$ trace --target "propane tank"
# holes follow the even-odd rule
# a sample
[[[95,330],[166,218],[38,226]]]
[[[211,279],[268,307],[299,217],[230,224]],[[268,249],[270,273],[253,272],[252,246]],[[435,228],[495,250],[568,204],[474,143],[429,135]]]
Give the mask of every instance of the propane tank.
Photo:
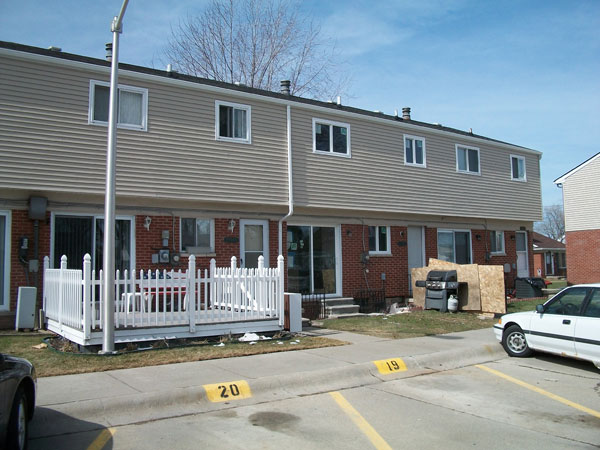
[[[455,295],[451,295],[448,299],[448,311],[453,313],[458,311],[458,304],[459,303],[457,298]]]

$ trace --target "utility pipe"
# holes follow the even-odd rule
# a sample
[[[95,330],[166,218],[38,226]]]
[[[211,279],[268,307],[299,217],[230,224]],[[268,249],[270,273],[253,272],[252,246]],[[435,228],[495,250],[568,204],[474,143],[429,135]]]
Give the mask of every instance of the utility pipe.
[[[280,219],[278,223],[278,255],[282,255],[282,223],[291,216],[294,214],[293,193],[292,161],[291,127],[291,107],[288,103],[287,108],[287,134],[288,180],[288,199],[289,209],[287,215]]]

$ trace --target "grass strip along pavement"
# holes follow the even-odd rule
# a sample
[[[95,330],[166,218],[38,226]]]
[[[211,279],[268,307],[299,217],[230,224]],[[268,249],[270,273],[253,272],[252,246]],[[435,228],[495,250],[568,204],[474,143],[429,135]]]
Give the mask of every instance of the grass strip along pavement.
[[[43,339],[54,337],[52,333],[37,332],[29,333],[5,332],[0,337],[0,352],[26,358],[34,364],[39,377],[92,372],[176,363],[243,356],[286,351],[344,345],[344,342],[329,338],[306,336],[295,336],[285,339],[260,340],[253,344],[224,339],[222,343],[202,341],[191,345],[173,348],[172,343],[161,341],[163,347],[154,350],[123,353],[113,356],[102,356],[69,352],[68,340],[63,353],[52,348],[36,348],[43,344]],[[461,312],[453,314],[430,310],[403,314],[370,316],[324,321],[322,326],[326,328],[366,334],[381,337],[397,339],[425,336],[492,327],[496,320],[491,318],[481,318],[476,314]],[[520,301],[508,305],[508,312],[533,310],[537,304],[542,302],[538,300]]]
[[[25,358],[33,363],[39,377],[82,373],[177,363],[243,356],[342,345],[347,343],[338,340],[318,337],[296,336],[286,339],[262,340],[252,344],[235,340],[224,340],[220,343],[203,341],[196,344],[179,347],[161,348],[150,350],[125,353],[110,356],[58,351],[51,347],[38,348],[45,338],[54,338],[54,334],[35,333],[17,333],[0,336],[0,352]]]

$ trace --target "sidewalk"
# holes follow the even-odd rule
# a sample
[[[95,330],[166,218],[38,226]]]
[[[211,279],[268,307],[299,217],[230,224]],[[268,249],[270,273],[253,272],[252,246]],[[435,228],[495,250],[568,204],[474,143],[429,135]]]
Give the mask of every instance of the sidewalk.
[[[39,378],[36,414],[32,423],[30,436],[34,438],[68,432],[76,432],[229,408],[239,405],[259,403],[367,385],[427,373],[457,368],[504,358],[506,354],[495,338],[491,328],[450,334],[399,340],[385,339],[332,330],[312,328],[304,333],[347,341],[350,345],[204,361],[43,378]],[[241,381],[247,381],[251,391],[251,398],[215,403],[209,402],[203,385]],[[380,374],[372,361],[400,357],[408,370],[386,375]]]

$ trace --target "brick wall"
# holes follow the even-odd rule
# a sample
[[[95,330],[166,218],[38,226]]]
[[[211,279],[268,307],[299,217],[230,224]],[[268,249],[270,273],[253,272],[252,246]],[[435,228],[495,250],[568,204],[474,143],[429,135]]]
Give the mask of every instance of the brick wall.
[[[45,256],[49,256],[50,252],[50,213],[47,213],[47,219],[39,221],[39,271],[37,274],[29,272],[28,266],[24,266],[19,260],[20,238],[26,236],[29,240],[29,249],[27,255],[28,260],[34,258],[34,221],[29,219],[28,210],[13,210],[11,220],[11,260],[10,293],[10,311],[16,311],[18,287],[23,286],[34,286],[38,288],[38,301],[37,308],[41,308],[41,295],[43,275],[43,261]]]
[[[600,229],[595,230],[571,231],[566,233],[566,247],[567,279],[570,284],[591,283],[596,283],[600,282]]]
[[[355,291],[364,289],[368,286],[373,289],[380,289],[384,286],[381,278],[382,272],[386,275],[385,288],[387,297],[393,297],[408,296],[408,274],[407,245],[397,245],[401,242],[406,243],[406,227],[391,227],[391,255],[370,255],[369,261],[365,266],[361,261],[361,256],[364,251],[368,251],[368,227],[360,225],[342,225],[343,296],[353,296]],[[363,227],[364,229],[364,247],[363,244]],[[364,268],[369,269],[366,274]]]

